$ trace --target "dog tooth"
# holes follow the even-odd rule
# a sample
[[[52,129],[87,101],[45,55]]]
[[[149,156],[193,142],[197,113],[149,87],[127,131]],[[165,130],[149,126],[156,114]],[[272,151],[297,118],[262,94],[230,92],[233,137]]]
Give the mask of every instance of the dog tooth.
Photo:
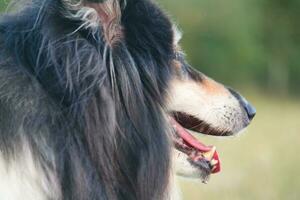
[[[204,158],[208,159],[210,161],[213,157],[216,150],[216,147],[215,146],[213,147],[212,148],[210,151],[203,153]]]
[[[212,159],[210,162],[211,165],[214,166],[218,163],[218,160]]]

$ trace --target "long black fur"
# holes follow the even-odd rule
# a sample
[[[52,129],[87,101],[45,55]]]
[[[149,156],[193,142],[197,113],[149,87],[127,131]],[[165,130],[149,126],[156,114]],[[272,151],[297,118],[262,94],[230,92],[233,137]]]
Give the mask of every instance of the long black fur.
[[[46,173],[53,173],[57,177],[62,199],[120,199],[157,200],[165,198],[169,178],[170,148],[167,130],[167,123],[164,113],[164,98],[170,73],[170,60],[172,56],[172,29],[171,24],[164,14],[149,0],[128,0],[122,8],[121,23],[124,37],[112,45],[105,41],[101,24],[96,30],[83,27],[82,21],[64,16],[67,10],[60,0],[34,0],[20,11],[2,16],[0,24],[0,61],[0,148],[8,160],[19,153],[21,144],[25,141],[30,145],[35,160],[41,164]]]

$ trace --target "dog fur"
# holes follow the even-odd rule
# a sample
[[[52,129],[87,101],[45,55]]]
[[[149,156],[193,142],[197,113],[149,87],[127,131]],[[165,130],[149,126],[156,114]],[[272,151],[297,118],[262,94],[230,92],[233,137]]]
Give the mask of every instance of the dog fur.
[[[151,0],[108,0],[104,1],[74,0],[34,0],[23,4],[15,3],[19,8],[2,16],[0,23],[0,167],[0,199],[6,200],[15,199],[46,200],[75,199],[122,199],[155,200],[170,199],[170,186],[173,145],[171,140],[172,134],[168,119],[169,110],[183,111],[202,115],[207,122],[222,133],[237,132],[249,123],[237,99],[223,86],[195,71],[186,64],[183,54],[177,50],[179,35],[166,15]],[[205,113],[217,109],[227,104],[231,109],[226,111],[229,122],[213,114],[209,116]],[[185,99],[177,96],[195,94],[193,100],[183,106]],[[231,121],[229,112],[236,114],[235,121]]]

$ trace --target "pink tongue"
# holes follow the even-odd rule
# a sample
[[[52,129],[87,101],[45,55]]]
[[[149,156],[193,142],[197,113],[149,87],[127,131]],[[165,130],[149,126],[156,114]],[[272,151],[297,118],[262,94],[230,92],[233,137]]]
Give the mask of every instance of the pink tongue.
[[[200,151],[201,153],[205,153],[211,151],[213,148],[213,146],[207,146],[200,142],[183,128],[175,119],[171,118],[171,122],[173,126],[176,130],[180,137],[189,145]],[[214,153],[212,159],[212,160],[216,162],[213,165],[212,172],[210,172],[214,174],[221,171],[221,165],[217,151],[214,151]]]
[[[171,122],[174,127],[177,131],[177,132],[183,140],[191,146],[195,148],[201,152],[209,152],[212,148],[211,146],[207,146],[200,142],[193,136],[184,129],[175,119],[171,118]]]

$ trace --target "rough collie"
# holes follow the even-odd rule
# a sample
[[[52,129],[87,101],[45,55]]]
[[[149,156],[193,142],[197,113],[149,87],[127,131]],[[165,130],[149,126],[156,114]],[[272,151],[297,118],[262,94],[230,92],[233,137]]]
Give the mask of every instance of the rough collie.
[[[33,0],[22,2],[15,2],[16,7],[10,12],[2,16],[0,22],[0,196],[1,200],[27,199],[32,200],[95,200],[99,199],[118,200],[155,200],[170,199],[170,182],[172,169],[184,176],[200,178],[205,182],[210,174],[220,172],[220,162],[215,147],[204,145],[193,137],[187,130],[215,136],[226,136],[235,134],[248,125],[255,114],[255,109],[242,97],[236,92],[216,82],[189,66],[179,46],[180,34],[172,23],[156,4],[149,0]]]

